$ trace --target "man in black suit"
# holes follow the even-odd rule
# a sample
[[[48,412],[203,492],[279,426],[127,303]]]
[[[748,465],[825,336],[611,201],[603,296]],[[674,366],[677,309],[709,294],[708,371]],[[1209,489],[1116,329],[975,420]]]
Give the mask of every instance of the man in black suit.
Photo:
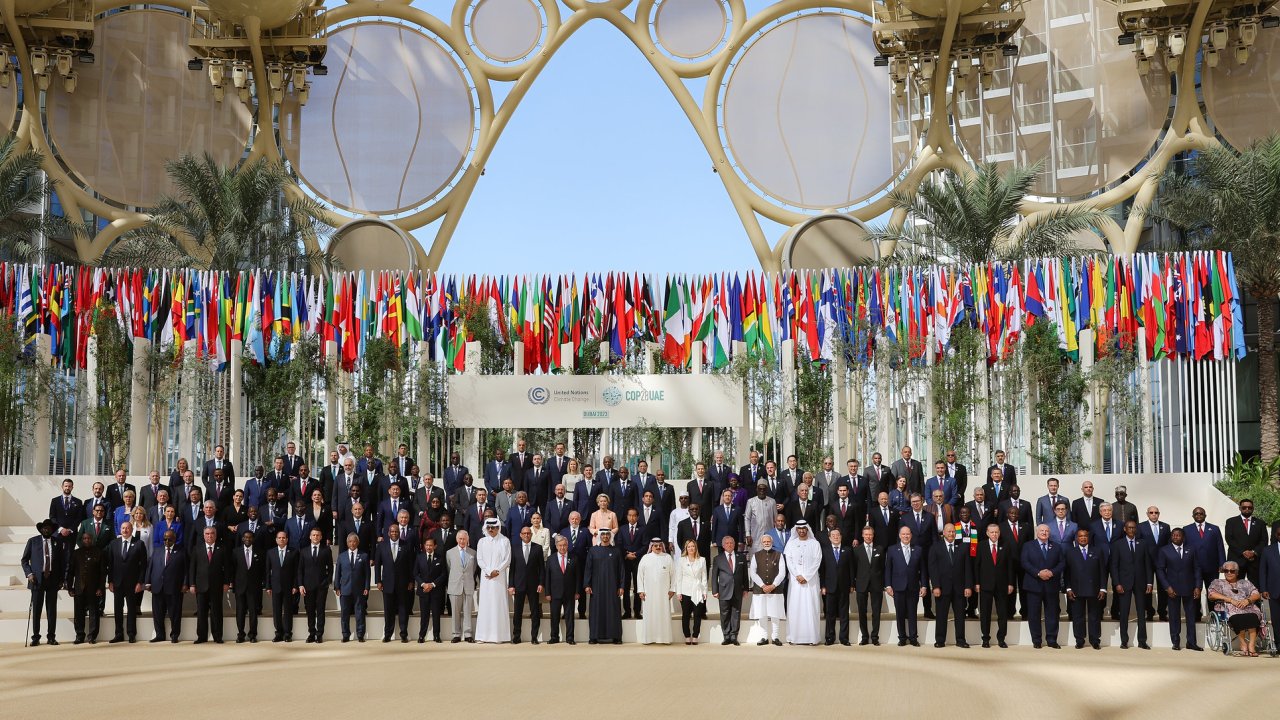
[[[1070,616],[1072,620],[1076,649],[1082,649],[1086,640],[1094,650],[1100,649],[1102,608],[1106,596],[1107,552],[1097,545],[1090,543],[1090,532],[1086,529],[1077,529],[1075,545],[1066,550],[1066,568],[1064,574]]]
[[[975,589],[979,595],[979,612],[983,648],[990,648],[991,612],[994,604],[997,617],[997,628],[996,639],[1000,648],[1007,648],[1006,640],[1009,611],[1008,599],[1013,593],[1015,568],[1013,551],[1000,540],[1001,530],[999,525],[992,523],[986,527],[976,558]]]
[[[1201,574],[1194,552],[1184,545],[1184,532],[1181,527],[1171,530],[1169,544],[1156,551],[1156,575],[1170,601],[1169,616],[1169,627],[1173,650],[1180,650],[1180,621],[1185,619],[1187,650],[1203,650],[1196,642],[1195,608],[1201,593]]]
[[[1024,619],[1027,615],[1027,596],[1023,586],[1023,569],[1021,564],[1022,548],[1034,538],[1034,530],[1029,521],[1025,519],[1017,505],[1008,507],[1006,519],[1000,523],[1001,541],[1011,554],[1010,561],[1013,571],[1013,589],[1008,596],[1008,615],[1011,617],[1019,612]]]
[[[415,464],[414,459],[408,455],[408,447],[406,443],[399,443],[397,450],[397,454],[391,458],[385,471],[388,475],[400,477],[408,477],[412,468]]]
[[[386,526],[380,528],[366,513],[363,503],[357,503],[352,506],[351,515],[347,520],[341,522],[335,535],[336,538],[344,539],[351,534],[355,534],[359,539],[359,550],[370,558],[374,557],[380,529],[386,533]]]
[[[553,453],[546,458],[545,466],[548,473],[549,481],[548,487],[553,491],[556,486],[563,483],[563,476],[567,473],[569,461],[573,458],[567,457],[565,443],[561,442],[557,442],[554,446]]]
[[[291,440],[285,444],[285,452],[283,457],[284,463],[284,470],[287,478],[297,477],[299,469],[304,463],[303,459],[297,452],[297,447],[295,442]]]
[[[632,615],[632,607],[634,603],[635,615],[638,620],[642,617],[642,606],[639,597],[637,582],[637,572],[640,560],[647,550],[651,536],[639,522],[638,511],[633,508],[625,512],[625,522],[617,531],[615,541],[623,555],[622,600],[622,619],[630,619]]]
[[[309,476],[309,469],[304,463],[299,469],[297,475],[287,480],[288,498],[291,505],[296,505],[300,500],[310,506],[312,493],[316,490],[323,490],[320,482]]]
[[[794,527],[796,523],[802,520],[806,521],[810,527],[820,527],[823,523],[824,508],[809,496],[810,486],[802,483],[796,490],[795,497],[786,503],[783,512],[786,518],[788,527]],[[749,538],[753,541],[759,538]],[[843,523],[839,526],[844,528]]]
[[[654,474],[654,479],[645,486],[645,490],[653,493],[655,506],[660,509],[664,518],[669,518],[675,509],[677,503],[678,491],[674,486],[667,482],[665,471],[659,467]]]
[[[72,495],[74,482],[69,478],[63,480],[61,484],[62,493],[50,501],[50,506],[48,515],[56,525],[53,536],[61,541],[64,551],[68,556],[76,540],[75,534],[86,516],[82,501]]]
[[[321,531],[313,527],[309,534],[309,540],[301,548],[297,578],[298,592],[305,604],[308,626],[308,643],[315,642],[320,644],[323,640],[327,595],[333,576],[333,559],[328,548],[323,545]]]
[[[205,529],[214,529],[215,543],[221,546],[226,544],[225,531],[225,526],[217,517],[217,507],[215,501],[207,500],[203,502],[201,514],[193,521],[188,523],[184,517],[184,524],[187,528],[186,533],[186,542],[188,553],[194,553],[193,548],[203,540]]]
[[[163,490],[169,490],[168,486],[160,482],[160,473],[155,470],[151,470],[148,476],[148,483],[143,484],[137,496],[138,504],[142,505],[148,512],[158,504],[159,492]]]
[[[1252,517],[1254,509],[1254,501],[1246,498],[1239,502],[1239,515],[1227,519],[1224,525],[1224,537],[1226,544],[1226,560],[1234,561],[1240,566],[1240,577],[1245,577],[1256,586],[1259,581],[1259,565],[1258,558],[1267,545],[1267,530],[1264,522]]]
[[[993,484],[996,471],[1000,473],[1001,482],[1013,486],[1017,485],[1017,468],[1006,462],[1006,453],[1002,450],[996,450],[994,454],[995,461],[987,470],[987,484]],[[994,498],[993,496],[992,501],[1002,500],[1004,498]]]
[[[126,520],[121,523],[120,536],[111,542],[106,555],[109,589],[114,595],[114,615],[115,633],[110,643],[124,642],[127,633],[128,642],[136,642],[137,618],[140,612],[147,561],[145,544],[134,537],[132,523]]]
[[[801,482],[804,472],[798,465],[798,459],[796,455],[792,454],[785,459],[785,467],[779,470],[778,475],[787,482],[792,489],[798,488]]]
[[[877,496],[877,504],[870,509],[868,516],[868,522],[873,531],[875,544],[882,550],[894,541],[897,535],[899,520],[899,515],[897,511],[889,506],[889,492],[882,491]]]
[[[222,470],[222,478],[227,484],[234,485],[235,475],[234,467],[231,461],[225,458],[225,447],[220,444],[214,447],[214,458],[205,462],[201,478],[206,486],[206,496],[213,497],[207,490],[212,485],[215,478],[215,470]]]
[[[390,642],[398,620],[401,643],[408,643],[408,619],[412,607],[414,554],[410,546],[401,538],[399,526],[392,523],[387,532],[387,539],[378,544],[374,558],[374,580],[383,597],[384,619],[383,643]]]
[[[741,466],[737,473],[741,483],[745,486],[750,487],[755,487],[756,483],[765,476],[765,469],[761,462],[761,458],[760,453],[756,450],[749,451],[749,462]],[[721,489],[727,488],[727,475],[724,479],[724,483],[720,485]]]
[[[319,475],[319,483],[326,502],[333,507],[335,500],[335,492],[339,478],[343,476],[342,466],[339,462],[339,457],[336,451],[330,451],[329,456],[329,462],[321,468]]]
[[[423,543],[423,553],[414,558],[413,583],[417,593],[420,615],[419,644],[425,643],[428,629],[432,631],[434,643],[441,643],[440,625],[448,579],[448,571],[444,553],[438,550],[439,544],[434,536],[428,536]]]
[[[560,640],[560,625],[562,613],[564,617],[565,642],[574,645],[574,605],[579,596],[579,562],[571,555],[568,540],[564,535],[556,537],[556,553],[544,563],[544,576],[543,585],[550,608],[551,630],[549,644],[557,644]]]
[[[711,553],[712,536],[710,522],[701,514],[701,506],[695,503],[691,503],[688,509],[689,517],[681,521],[677,526],[676,546],[682,549],[688,540],[694,540],[700,555],[706,563]]]
[[[1021,556],[1021,566],[1023,570],[1023,585],[1029,602],[1027,615],[1034,648],[1039,649],[1042,645],[1042,637],[1050,648],[1059,649],[1057,639],[1059,627],[1059,591],[1062,575],[1065,570],[1064,549],[1049,541],[1049,526],[1040,524],[1035,531],[1035,538],[1023,546]],[[1041,623],[1043,617],[1043,636]]]
[[[907,478],[907,488],[910,493],[923,493],[925,477],[923,473],[923,468],[920,462],[912,457],[913,452],[911,446],[903,446],[901,450],[901,458],[894,461],[891,469],[895,478],[902,477]]]
[[[965,614],[967,599],[972,595],[973,571],[967,545],[956,543],[955,524],[945,523],[939,540],[932,543],[925,568],[926,584],[931,584],[936,618],[935,629],[935,648],[945,647],[947,634],[948,610],[954,617],[956,646],[962,648],[969,647],[965,637]]]
[[[967,476],[967,467],[957,461],[957,452],[954,450],[948,450],[945,454],[946,475],[955,481],[956,492],[959,503],[963,504],[968,485]]]
[[[1138,529],[1138,536],[1147,543],[1148,551],[1154,553],[1152,557],[1154,562],[1162,548],[1168,545],[1171,540],[1171,527],[1166,523],[1160,520],[1160,509],[1155,506],[1149,506],[1146,512],[1146,521],[1139,524]],[[1169,597],[1166,592],[1166,588],[1157,574],[1157,580],[1153,598],[1149,597],[1147,605],[1148,619],[1151,620],[1157,612],[1161,620],[1167,619]]]
[[[859,645],[873,644],[879,646],[878,637],[883,598],[884,580],[884,547],[878,544],[874,529],[865,526],[861,532],[862,541],[852,550],[853,562],[853,588],[856,594],[859,619],[860,640]],[[868,626],[868,609],[869,605],[871,610],[870,626]]]
[[[101,607],[105,597],[106,571],[105,553],[94,541],[89,532],[80,534],[80,544],[72,551],[67,581],[67,590],[74,600],[73,619],[76,636],[73,644],[96,643],[100,625]]]
[[[168,529],[162,539],[162,546],[154,550],[147,567],[143,582],[146,590],[152,592],[152,607],[154,631],[153,643],[161,642],[166,638],[165,623],[167,618],[170,625],[169,639],[173,643],[179,642],[181,619],[182,596],[187,590],[186,582],[188,563],[174,531]]]
[[[442,474],[443,486],[446,495],[452,497],[463,484],[463,478],[470,474],[469,468],[461,464],[459,453],[453,452],[450,456],[449,463],[444,469]]]
[[[517,486],[516,490],[521,488],[528,471],[533,467],[533,454],[527,451],[525,439],[518,439],[516,443],[516,448],[506,456],[506,471]]]
[[[796,485],[792,484],[785,478],[779,475],[775,461],[770,460],[765,463],[765,471],[763,477],[756,481],[756,485],[761,480],[765,481],[767,495],[779,505],[783,506],[794,497]],[[755,484],[748,487],[754,488]]]
[[[265,584],[267,570],[262,551],[258,546],[256,534],[252,531],[247,530],[240,534],[241,545],[231,552],[233,569],[231,586],[236,602],[237,643],[242,643],[247,639],[252,643],[257,643],[257,626],[262,604],[262,591]]]
[[[1072,500],[1070,518],[1080,528],[1090,529],[1093,523],[1100,518],[1099,510],[1102,500],[1094,496],[1094,484],[1086,479],[1081,486],[1082,497]]]
[[[837,527],[841,530],[842,537],[851,539],[856,537],[859,529],[866,524],[866,512],[864,508],[860,515],[856,504],[849,499],[850,486],[846,484],[838,484],[836,488],[836,499],[828,512],[829,516],[835,518]]]
[[[218,545],[219,531],[213,527],[205,527],[202,531],[201,539],[191,547],[187,586],[190,592],[196,596],[197,612],[197,644],[205,643],[211,634],[215,643],[221,644],[223,625],[222,605],[224,594],[229,588],[228,572],[229,566],[226,549]]]
[[[126,482],[126,472],[122,469],[118,469],[115,474],[115,482],[108,485],[105,492],[105,496],[112,511],[124,505],[124,493],[131,491],[135,493],[135,499],[137,495],[135,486]]]
[[[267,486],[276,488],[278,492],[288,492],[294,478],[298,477],[296,470],[291,474],[286,471],[284,456],[278,455],[274,458],[272,471],[263,477],[256,469],[255,473],[262,478],[261,482]],[[305,495],[306,500],[310,503],[310,492]],[[248,488],[251,481],[247,481],[245,487]]]
[[[1137,522],[1130,520],[1125,523],[1123,535],[1115,541],[1110,552],[1109,571],[1115,595],[1118,599],[1117,610],[1121,639],[1121,649],[1127,649],[1129,645],[1129,614],[1132,607],[1137,617],[1137,637],[1139,648],[1149,649],[1147,642],[1147,599],[1153,588],[1153,552],[1137,533]]]
[[[829,542],[821,546],[822,562],[820,574],[820,583],[825,615],[825,645],[830,646],[836,642],[836,623],[839,622],[839,640],[841,644],[847,646],[851,644],[849,638],[849,599],[854,590],[853,581],[853,556],[857,550],[845,547],[840,529],[832,529],[829,534]]]
[[[859,529],[864,525],[869,501],[869,483],[862,477],[857,459],[849,459],[846,464],[848,472],[836,481],[836,487],[845,486],[849,489],[848,500],[853,510],[856,522],[855,529]],[[831,494],[838,497],[835,488],[831,488]],[[853,540],[854,536],[846,534],[845,539]]]
[[[660,537],[665,537],[668,529],[668,516],[656,503],[656,498],[651,490],[645,490],[641,497],[641,504],[637,507],[638,517],[637,522],[641,531],[647,538]],[[558,529],[550,532],[557,533]],[[651,482],[650,487],[654,486]]]
[[[226,467],[222,468],[215,468],[210,479],[205,481],[204,497],[214,502],[219,513],[232,503],[235,490],[234,485],[234,480],[229,480],[225,477]]]
[[[704,508],[709,508],[715,505],[720,496],[718,483],[712,480],[708,474],[707,466],[700,462],[695,465],[694,477],[688,483],[686,489],[689,495],[691,505],[696,504]]]
[[[979,537],[985,537],[986,527],[991,524],[998,524],[1000,518],[997,514],[998,510],[996,504],[988,502],[985,487],[974,487],[973,492],[974,499],[966,503],[964,507],[968,508],[970,517],[977,527]]]
[[[536,645],[540,642],[539,633],[542,614],[541,601],[544,588],[545,560],[541,545],[532,542],[532,528],[525,527],[520,529],[518,541],[512,548],[510,571],[508,581],[508,590],[513,599],[512,632],[512,644],[518,644],[521,640],[521,627],[526,601],[529,605],[530,627],[530,637],[532,644]]]
[[[33,616],[32,647],[38,646],[40,641],[40,624],[42,609],[47,619],[46,641],[50,645],[58,645],[56,638],[58,592],[64,584],[67,572],[66,554],[64,546],[53,537],[57,525],[52,519],[46,519],[36,525],[38,534],[28,540],[23,552],[21,563],[31,594],[31,604]]]
[[[275,534],[275,546],[265,553],[266,561],[266,571],[265,586],[272,603],[274,630],[273,642],[291,642],[294,617],[296,606],[294,599],[298,593],[300,584],[298,576],[299,564],[299,551],[289,545],[288,534],[283,530],[277,530]]]
[[[728,487],[728,476],[734,472],[733,468],[726,461],[723,451],[716,451],[713,455],[713,462],[708,465],[704,465],[705,479],[709,481],[713,489],[711,500],[712,504],[719,496],[719,490]],[[691,502],[700,502],[699,497],[689,490]],[[695,465],[695,479],[701,475],[696,472]]]

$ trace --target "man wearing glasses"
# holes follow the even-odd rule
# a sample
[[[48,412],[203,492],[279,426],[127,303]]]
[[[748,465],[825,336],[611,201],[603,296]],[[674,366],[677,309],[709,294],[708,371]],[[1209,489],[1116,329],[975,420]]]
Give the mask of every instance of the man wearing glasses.
[[[1146,520],[1139,525],[1139,536],[1147,546],[1153,558],[1158,557],[1163,547],[1169,544],[1171,540],[1171,534],[1170,527],[1167,523],[1160,521],[1160,512],[1157,506],[1149,506],[1146,511]],[[1167,620],[1169,599],[1163,583],[1158,576],[1155,591],[1156,603],[1149,597],[1146,606],[1149,621],[1153,618],[1157,610],[1161,621]]]

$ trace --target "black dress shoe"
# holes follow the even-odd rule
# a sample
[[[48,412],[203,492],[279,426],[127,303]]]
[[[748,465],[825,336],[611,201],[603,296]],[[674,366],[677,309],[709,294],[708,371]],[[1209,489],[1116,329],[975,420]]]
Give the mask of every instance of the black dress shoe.
[[[205,639],[196,639],[193,644],[203,644],[207,642]]]
[[[73,641],[72,645],[77,645],[84,644],[85,640],[82,638],[78,638]]]
[[[521,639],[519,637],[515,637],[511,640],[511,644],[516,645],[514,644],[519,644],[521,643]]]
[[[869,638],[863,637],[865,638],[861,638],[859,642],[859,646],[865,646],[869,644],[870,642]]]
[[[1049,648],[1056,649],[1061,649],[1061,646],[1056,642],[1048,642],[1047,645]]]
[[[880,646],[880,642],[877,638],[873,638],[870,643],[874,646]]]
[[[1121,649],[1129,649],[1129,643],[1127,642],[1122,642],[1120,646]]]
[[[442,639],[439,637],[434,637],[433,640],[434,643],[442,643]]]
[[[1075,645],[1076,650],[1083,649],[1084,645],[1084,641],[1077,641]]]
[[[621,614],[621,619],[625,620],[630,619],[631,619],[632,616],[630,612],[625,612]]]
[[[364,643],[366,639],[364,636],[360,636],[358,637],[357,638],[357,642],[362,643]],[[319,639],[316,641],[319,642]]]
[[[1145,650],[1150,650],[1150,647],[1148,643],[1140,641],[1138,644],[1138,648]]]
[[[841,640],[841,645],[846,647],[851,646],[851,642],[847,640],[843,640],[842,642]],[[735,644],[737,644],[736,642],[735,640]]]
[[[835,641],[833,640],[828,639],[823,643],[825,646],[829,646],[834,645]],[[727,644],[727,640],[726,642],[721,644]]]
[[[1205,649],[1198,645],[1187,644],[1187,650],[1198,651],[1202,651]]]
[[[988,649],[991,647],[990,641],[986,640],[984,640],[981,644],[982,649],[983,648]]]
[[[124,642],[124,637],[113,637],[107,644],[115,644]]]
[[[998,641],[998,647],[1002,649],[1007,649],[1008,647],[1006,641],[1000,640],[1002,641]]]
[[[152,639],[148,642],[155,643],[163,642],[166,639],[162,637],[157,637]]]
[[[740,646],[740,644],[739,640],[735,638],[732,642],[732,645],[736,646]],[[848,645],[847,641],[845,644]]]
[[[408,643],[409,641],[407,637],[408,636],[402,636],[400,639],[401,643]]]
[[[317,636],[315,640],[315,643],[320,644],[322,644],[324,640],[322,636]],[[361,638],[359,642],[363,642],[363,638]]]
[[[177,644],[179,643],[179,639],[177,638],[172,638],[171,641],[172,644]]]
[[[252,637],[248,639],[250,643],[256,643],[258,642],[258,638],[256,637]]]
[[[945,647],[945,643],[943,642],[935,642],[934,645],[935,648],[943,648]]]
[[[616,645],[620,645],[624,642],[620,639],[613,639],[612,644]]]
[[[37,647],[41,644],[39,638],[33,638],[30,644],[30,647]]]
[[[781,647],[783,645],[782,641],[778,638],[773,638],[772,643],[773,645]]]
[[[570,640],[566,640],[566,643],[571,646],[576,645],[576,641],[572,639],[568,639]]]
[[[534,638],[531,640],[531,644],[536,645],[540,644],[540,640],[538,638]]]
[[[642,620],[643,618],[642,614],[640,612],[636,612],[634,616],[635,620]]]
[[[1042,647],[1042,643],[1040,642],[1033,642],[1033,648],[1037,649],[1041,649]]]
[[[451,641],[451,643],[459,643],[461,642],[461,638],[459,637],[453,637]]]
[[[561,641],[557,638],[553,638],[548,641],[549,646],[551,644],[557,644]]]
[[[347,643],[351,640],[350,639],[349,637],[342,637],[340,641],[342,643]],[[312,640],[308,640],[309,643]]]
[[[920,643],[917,639],[913,639],[909,641],[910,645],[914,647],[920,647]]]
[[[220,638],[219,638],[212,641],[216,644],[223,644],[224,640]]]
[[[385,636],[382,640],[383,643],[390,643],[392,639],[390,636]]]
[[[1176,651],[1180,651],[1181,649],[1180,645],[1177,643],[1173,643],[1172,646],[1172,650]]]
[[[242,644],[246,641],[245,640],[244,638],[237,638],[235,641],[236,644]]]
[[[420,644],[425,644],[426,640],[425,637],[419,637],[417,641]]]
[[[960,648],[965,649],[969,648],[971,646],[965,641],[957,641],[955,646]]]
[[[474,638],[475,637],[469,637],[465,639],[465,643],[473,644],[476,642]]]
[[[1092,642],[1091,645],[1092,649],[1096,650],[1100,650],[1101,648],[1100,642]]]
[[[589,644],[592,645],[597,645],[598,643],[598,641],[593,639],[591,640],[589,640]]]
[[[46,645],[51,646],[57,646],[60,644],[57,640],[49,637],[46,641]]]
[[[928,612],[924,613],[924,618],[932,620],[932,619],[936,619],[935,614],[931,612]]]
[[[907,646],[907,640],[904,638],[899,638],[897,644],[899,647],[903,647]]]
[[[769,640],[767,638],[763,638],[757,642],[758,647],[759,646],[764,646],[769,644]]]

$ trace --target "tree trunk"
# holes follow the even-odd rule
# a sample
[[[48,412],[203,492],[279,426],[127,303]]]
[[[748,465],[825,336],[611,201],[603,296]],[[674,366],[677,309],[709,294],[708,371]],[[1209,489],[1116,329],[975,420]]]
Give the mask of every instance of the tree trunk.
[[[1260,445],[1261,460],[1268,462],[1280,456],[1280,423],[1277,399],[1277,373],[1275,352],[1276,306],[1276,297],[1273,293],[1263,296],[1255,296],[1258,301],[1257,317],[1258,321],[1259,351],[1258,355],[1259,369],[1259,405],[1261,438]]]

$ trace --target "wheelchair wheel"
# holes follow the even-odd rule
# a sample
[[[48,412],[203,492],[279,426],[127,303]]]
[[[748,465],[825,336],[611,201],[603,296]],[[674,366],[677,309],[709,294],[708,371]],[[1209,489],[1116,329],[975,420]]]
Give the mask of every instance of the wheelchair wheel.
[[[1225,632],[1226,628],[1220,617],[1217,613],[1211,613],[1208,618],[1205,631],[1205,647],[1210,650],[1221,652],[1225,654],[1229,653],[1230,645]]]

